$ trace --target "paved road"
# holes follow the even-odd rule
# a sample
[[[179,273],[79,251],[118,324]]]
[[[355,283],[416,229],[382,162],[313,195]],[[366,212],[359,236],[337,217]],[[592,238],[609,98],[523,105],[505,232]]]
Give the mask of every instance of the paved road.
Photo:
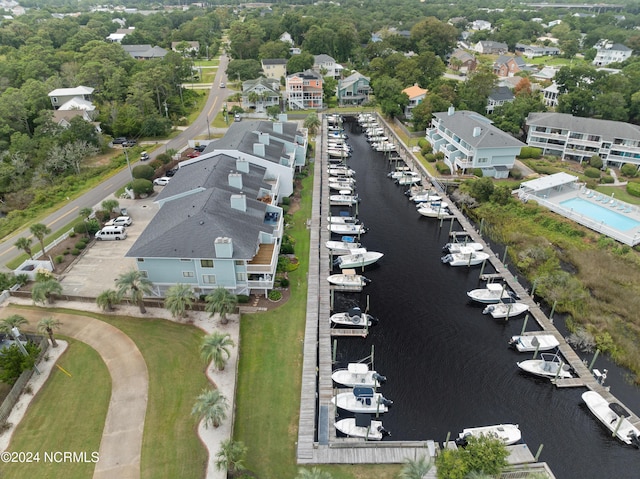
[[[171,149],[180,150],[187,146],[187,141],[199,135],[208,133],[209,120],[213,120],[221,109],[226,99],[233,92],[219,88],[220,82],[227,82],[226,69],[229,61],[227,56],[223,54],[220,58],[220,63],[205,106],[196,120],[186,129],[177,136],[166,143],[164,149],[158,148],[150,155],[152,159],[159,154]],[[57,231],[76,218],[82,208],[91,207],[102,202],[106,197],[125,185],[132,179],[128,168],[124,168],[118,173],[76,199],[70,200],[60,207],[57,211],[38,221],[45,224],[53,231]],[[23,252],[13,246],[19,237],[33,237],[28,228],[0,240],[0,269],[7,271],[6,263],[14,259]],[[38,244],[35,237],[34,244]]]

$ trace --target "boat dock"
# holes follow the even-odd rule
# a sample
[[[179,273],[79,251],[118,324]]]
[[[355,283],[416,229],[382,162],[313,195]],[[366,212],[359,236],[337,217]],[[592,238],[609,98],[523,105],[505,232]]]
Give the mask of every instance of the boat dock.
[[[368,329],[364,328],[351,329],[341,328],[331,328],[331,337],[361,337],[365,338],[368,334]]]

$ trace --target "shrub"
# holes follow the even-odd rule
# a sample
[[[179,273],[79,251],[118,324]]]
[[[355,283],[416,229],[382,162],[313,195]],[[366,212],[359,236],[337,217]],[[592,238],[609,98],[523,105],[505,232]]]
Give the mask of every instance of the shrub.
[[[64,258],[64,256],[62,255],[57,255],[54,259],[55,263],[59,264],[63,262]]]
[[[435,156],[436,160],[444,160],[445,156],[443,152],[439,151],[440,152],[435,153]]]
[[[75,249],[81,250],[86,248],[86,243],[82,241],[79,241],[75,243]]]
[[[246,304],[250,301],[250,297],[247,295],[238,294],[237,297],[238,303],[242,304]]]
[[[271,290],[268,294],[268,298],[273,301],[279,301],[281,298],[282,300],[282,294],[280,291],[276,290]]]
[[[432,153],[433,152],[433,148],[432,145],[428,144],[421,148],[421,154],[424,156]]]
[[[430,163],[432,163],[436,162],[436,158],[435,154],[431,153],[429,154],[423,155],[426,161]]]
[[[591,189],[596,189],[598,182],[595,180],[590,178],[586,180],[585,183],[586,188]]]
[[[134,193],[137,198],[141,197],[143,195],[147,195],[152,193],[154,189],[152,182],[146,179],[135,179],[131,184],[131,188],[133,189]]]
[[[161,163],[165,165],[171,162],[172,160],[172,156],[166,153],[163,153],[156,156],[155,160],[159,160]]]
[[[288,243],[284,243],[281,245],[280,252],[282,254],[292,254],[294,253],[294,249],[292,244]]]
[[[589,160],[589,165],[594,168],[601,169],[602,169],[603,165],[603,161],[599,155],[593,155]]]
[[[417,143],[418,145],[421,149],[430,144],[426,138],[420,138]]]
[[[75,256],[78,256],[80,254],[80,250],[77,248],[75,248],[71,250],[71,254]]]
[[[481,168],[475,168],[473,169],[472,170],[472,174],[477,177],[480,178],[484,177],[483,176],[483,172]]]
[[[622,175],[627,176],[625,177],[633,178],[637,176],[638,172],[637,166],[629,163],[627,163],[622,166],[620,170]]]
[[[509,175],[514,179],[519,180],[521,179],[523,175],[521,171],[517,168],[516,169],[515,167],[510,170]]]
[[[586,176],[590,178],[600,178],[600,170],[592,167],[586,167],[584,171],[585,176]]]
[[[289,205],[291,200],[290,197],[283,197],[282,200],[282,205]]]
[[[435,166],[437,171],[441,174],[449,174],[450,170],[448,166],[442,161],[436,161]]]
[[[154,172],[162,167],[163,165],[162,161],[161,161],[156,158],[150,162],[149,162],[147,166],[150,166],[152,169],[153,167]]]
[[[286,288],[289,286],[290,282],[288,278],[282,278],[281,277],[280,282],[281,287]]]
[[[607,184],[611,184],[615,181],[613,177],[609,175],[605,175],[600,179],[601,183]]]
[[[74,231],[73,231],[67,235],[71,238],[75,237],[76,236],[76,232]]]
[[[626,188],[627,193],[631,195],[636,197],[640,197],[640,183],[632,182],[628,182]]]
[[[540,158],[542,154],[542,150],[540,148],[530,147],[522,147],[519,157],[521,159],[533,158],[536,159]]]
[[[132,174],[133,178],[144,178],[150,180],[154,177],[155,169],[149,164],[136,165],[132,170]]]

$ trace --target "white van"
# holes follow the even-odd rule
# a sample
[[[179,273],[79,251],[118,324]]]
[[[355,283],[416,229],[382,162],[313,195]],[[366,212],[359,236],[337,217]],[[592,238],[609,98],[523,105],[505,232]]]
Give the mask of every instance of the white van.
[[[127,234],[123,226],[106,226],[97,232],[96,232],[95,236],[97,240],[121,240],[126,238]]]

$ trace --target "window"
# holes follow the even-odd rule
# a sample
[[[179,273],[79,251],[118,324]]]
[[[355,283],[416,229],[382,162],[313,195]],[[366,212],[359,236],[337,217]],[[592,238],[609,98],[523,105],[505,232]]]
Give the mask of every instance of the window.
[[[244,260],[236,260],[234,261],[235,265],[236,266],[244,266]]]
[[[188,259],[182,258],[179,260],[182,262],[189,262],[192,260]]]
[[[478,159],[477,163],[479,164],[488,163],[488,158],[478,158]]]
[[[142,277],[147,278],[148,278],[148,272],[145,270],[139,270],[140,273]]]
[[[137,258],[137,262],[144,262],[144,258]]]
[[[202,275],[202,282],[205,284],[216,284],[216,276],[214,275]]]
[[[192,271],[183,271],[182,274],[183,277],[188,278],[193,278],[194,276],[194,272]]]
[[[247,277],[246,273],[241,272],[237,272],[239,273],[236,273],[236,281],[241,282],[245,282],[247,281]]]
[[[213,268],[214,266],[214,261],[212,260],[201,260],[201,267],[206,268]]]

